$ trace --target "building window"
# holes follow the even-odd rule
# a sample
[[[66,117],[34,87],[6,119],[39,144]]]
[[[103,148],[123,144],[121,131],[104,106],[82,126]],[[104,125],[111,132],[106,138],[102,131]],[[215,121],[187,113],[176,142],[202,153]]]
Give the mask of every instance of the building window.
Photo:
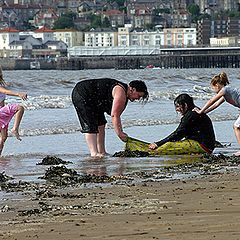
[[[182,45],[182,41],[180,40],[178,40],[177,44],[178,46]]]
[[[132,45],[136,46],[139,45],[138,41],[134,40],[132,41]]]

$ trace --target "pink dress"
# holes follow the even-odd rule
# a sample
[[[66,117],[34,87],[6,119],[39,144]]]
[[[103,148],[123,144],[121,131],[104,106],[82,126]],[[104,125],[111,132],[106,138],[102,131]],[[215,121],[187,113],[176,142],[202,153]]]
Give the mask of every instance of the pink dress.
[[[0,129],[8,128],[9,123],[16,112],[18,107],[18,104],[8,104],[1,107],[0,108]],[[6,96],[5,94],[0,93],[0,102],[4,101]]]

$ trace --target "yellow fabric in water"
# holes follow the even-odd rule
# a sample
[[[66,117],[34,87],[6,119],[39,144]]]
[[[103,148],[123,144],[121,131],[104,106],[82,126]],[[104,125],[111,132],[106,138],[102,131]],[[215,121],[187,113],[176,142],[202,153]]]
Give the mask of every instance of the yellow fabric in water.
[[[150,150],[148,147],[149,143],[136,139],[129,137],[128,138],[125,146],[125,150],[134,151],[140,151],[147,152],[151,155],[171,155],[192,154],[199,154],[206,153],[206,152],[197,141],[191,140],[185,140],[173,142],[168,142],[166,143],[154,150]]]

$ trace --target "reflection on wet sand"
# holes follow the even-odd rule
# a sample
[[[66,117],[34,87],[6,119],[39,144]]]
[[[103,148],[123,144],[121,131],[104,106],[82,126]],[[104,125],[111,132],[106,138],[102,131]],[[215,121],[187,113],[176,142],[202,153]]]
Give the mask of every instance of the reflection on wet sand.
[[[99,176],[110,176],[112,175],[121,176],[124,174],[125,166],[124,161],[111,161],[113,160],[109,157],[104,157],[106,158],[97,159],[89,158],[84,160],[81,164],[81,173],[83,174],[87,174]]]

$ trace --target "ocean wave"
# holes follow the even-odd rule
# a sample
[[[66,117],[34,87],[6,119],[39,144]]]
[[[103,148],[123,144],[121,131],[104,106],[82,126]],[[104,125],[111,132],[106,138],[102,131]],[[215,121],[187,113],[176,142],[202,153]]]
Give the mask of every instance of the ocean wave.
[[[24,106],[26,110],[34,110],[46,108],[47,109],[59,108],[62,109],[70,107],[72,104],[71,97],[69,96],[58,96],[60,95],[53,96],[45,95],[41,95],[35,97],[29,96],[27,101],[21,101],[21,105],[23,105]],[[7,100],[9,101],[7,102],[13,102],[17,100],[11,100],[11,98]],[[18,103],[20,103],[19,100]]]
[[[52,127],[50,126],[46,128],[25,129],[21,129],[20,131],[20,135],[23,136],[37,136],[46,135],[65,134],[69,134],[79,132],[80,130],[79,124],[67,124],[69,125],[64,124],[64,126],[60,125],[57,125]],[[145,126],[164,125],[179,124],[180,120],[179,118],[174,118],[170,119],[133,119],[123,120],[122,122],[123,128],[128,128],[136,126]],[[219,122],[224,121],[235,120],[236,119],[236,115],[232,114],[228,113],[230,114],[220,115],[211,115],[211,116],[212,121]],[[112,123],[110,122],[106,125],[106,129],[113,129]],[[10,132],[9,135],[11,137],[13,136]]]
[[[68,108],[72,106],[71,95],[40,95],[38,96],[29,96],[27,101],[23,101],[10,96],[6,101],[11,103],[16,102],[22,104],[25,108],[27,110],[51,109],[64,109]],[[167,91],[165,88],[152,91],[148,91],[150,92],[149,102],[157,101],[162,100],[168,100],[173,101],[179,94],[183,93],[187,93],[195,99],[206,100],[210,99],[213,95],[213,93],[209,87],[205,87],[197,85],[185,89],[175,84],[176,85],[167,88]]]
[[[167,100],[174,100],[179,94],[186,93],[193,97],[195,99],[203,100],[207,100],[211,98],[214,94],[208,87],[204,87],[196,85],[194,85],[192,89],[174,89],[172,90],[170,89],[166,91],[154,91],[150,92],[150,94],[149,101],[162,100],[162,99]]]
[[[69,134],[74,133],[78,131],[80,131],[79,125],[73,125],[65,126],[67,125],[63,126],[65,127],[59,126],[44,128],[26,129],[21,129],[20,131],[20,135],[23,136],[34,136],[47,135],[64,134]],[[10,136],[12,136],[11,134]]]

